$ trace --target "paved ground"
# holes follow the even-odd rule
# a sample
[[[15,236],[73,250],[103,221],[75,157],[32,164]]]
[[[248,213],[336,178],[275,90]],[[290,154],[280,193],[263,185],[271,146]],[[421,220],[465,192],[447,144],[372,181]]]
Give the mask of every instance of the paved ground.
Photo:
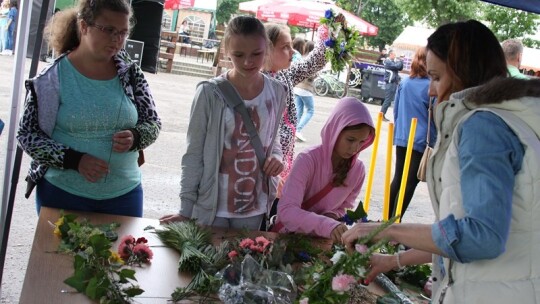
[[[197,83],[204,79],[161,73],[146,75],[154,96],[163,124],[163,128],[157,142],[145,150],[146,164],[142,167],[144,191],[144,216],[150,218],[158,218],[162,215],[178,211],[179,205],[180,159],[185,150],[185,139],[190,107]],[[37,220],[33,196],[28,200],[23,197],[24,178],[29,161],[25,154],[16,197],[1,290],[0,303],[17,303],[21,291]],[[0,56],[0,118],[6,122],[6,127],[0,139],[0,179],[3,185],[4,168],[8,136],[14,59],[13,57]],[[371,219],[380,219],[384,189],[384,173],[387,131],[387,124],[383,124],[370,206],[369,214]],[[337,100],[333,98],[316,97],[314,117],[303,132],[308,141],[307,143],[297,143],[296,152],[301,151],[307,146],[320,143],[319,134],[329,112]],[[412,222],[429,223],[434,218],[425,184],[420,184],[416,191],[415,196],[403,222]],[[360,156],[368,169],[372,148],[364,151]],[[380,106],[368,105],[375,121]],[[26,60],[26,70],[28,71],[31,60]],[[365,186],[360,196],[363,201]]]

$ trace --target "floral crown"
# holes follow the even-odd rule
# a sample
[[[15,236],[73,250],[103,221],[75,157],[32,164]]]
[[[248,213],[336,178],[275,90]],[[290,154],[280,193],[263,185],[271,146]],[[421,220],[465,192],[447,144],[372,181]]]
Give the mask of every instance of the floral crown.
[[[325,17],[320,19],[320,23],[328,25],[329,33],[329,38],[324,42],[327,47],[325,55],[326,59],[331,63],[332,71],[336,73],[342,71],[345,67],[352,59],[354,54],[356,53],[360,43],[359,38],[360,34],[354,27],[348,28],[345,21],[340,22],[336,21],[337,15],[330,9],[325,12]]]

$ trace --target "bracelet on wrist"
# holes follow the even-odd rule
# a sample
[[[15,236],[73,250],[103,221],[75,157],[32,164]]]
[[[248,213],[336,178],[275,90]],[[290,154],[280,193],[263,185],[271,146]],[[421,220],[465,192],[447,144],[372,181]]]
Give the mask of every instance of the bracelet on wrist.
[[[404,268],[405,266],[401,264],[400,259],[400,253],[402,252],[398,252],[396,255],[396,260],[398,269],[400,270]]]

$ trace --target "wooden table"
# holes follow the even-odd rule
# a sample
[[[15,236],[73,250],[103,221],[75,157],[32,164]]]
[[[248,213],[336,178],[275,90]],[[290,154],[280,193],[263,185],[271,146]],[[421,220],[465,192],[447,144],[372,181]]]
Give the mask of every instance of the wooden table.
[[[55,253],[60,241],[53,233],[54,229],[50,223],[55,223],[60,216],[60,210],[42,207],[39,218],[26,273],[19,303],[23,304],[48,303],[94,303],[83,294],[77,293],[74,289],[62,282],[73,274],[73,260],[69,255]],[[79,220],[85,218],[93,224],[99,224],[116,222],[121,224],[117,231],[120,239],[125,235],[132,234],[135,238],[145,237],[154,254],[151,264],[141,267],[134,267],[139,286],[146,292],[135,298],[135,303],[155,303],[165,304],[174,290],[178,287],[185,286],[191,281],[190,275],[178,273],[178,266],[179,254],[174,250],[164,246],[157,236],[150,231],[144,231],[144,228],[150,225],[158,228],[160,222],[156,219],[138,218],[103,214],[65,211],[79,216]],[[224,239],[238,236],[238,231],[230,230],[215,230],[213,236],[215,244]],[[384,294],[383,290],[374,284],[370,284],[371,291],[378,294]],[[263,235],[274,240],[277,234],[272,233],[254,232],[254,235]],[[112,249],[116,251],[119,241],[113,244]],[[316,242],[326,247],[325,242]]]
[[[197,63],[199,59],[200,56],[202,63],[204,60],[205,57],[207,62],[208,62],[210,58],[213,60],[216,52],[216,50],[212,49],[201,49],[197,51]]]

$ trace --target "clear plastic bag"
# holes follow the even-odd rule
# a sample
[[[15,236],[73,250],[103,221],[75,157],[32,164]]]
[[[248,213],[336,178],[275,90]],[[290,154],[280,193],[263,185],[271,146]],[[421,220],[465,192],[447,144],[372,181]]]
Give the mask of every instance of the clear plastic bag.
[[[254,259],[250,255],[246,255],[243,261],[239,264],[238,263],[229,265],[216,275],[224,281],[219,290],[218,298],[227,304],[236,304],[240,303],[251,304],[264,304],[277,303],[290,304],[294,302],[297,294],[297,288],[291,276],[284,272],[268,270],[263,267]]]

